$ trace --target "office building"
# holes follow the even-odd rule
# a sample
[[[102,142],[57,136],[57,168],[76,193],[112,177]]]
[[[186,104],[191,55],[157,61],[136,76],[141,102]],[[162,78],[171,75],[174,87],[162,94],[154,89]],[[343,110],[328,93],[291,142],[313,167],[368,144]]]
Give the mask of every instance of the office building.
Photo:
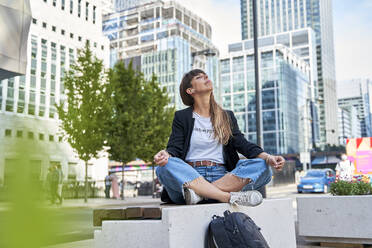
[[[358,117],[358,113],[356,107],[355,107],[351,105],[347,106],[341,107],[338,108],[339,128],[339,143],[343,145],[346,145],[346,140],[349,138],[357,138],[362,137],[361,134],[361,124]]]
[[[282,45],[288,48],[290,52],[296,54],[301,60],[309,63],[310,73],[309,77],[310,81],[308,92],[306,96],[306,101],[308,102],[308,106],[313,112],[308,120],[311,123],[313,131],[312,139],[313,139],[312,143],[319,143],[319,120],[318,115],[319,105],[316,99],[318,98],[317,81],[317,71],[315,49],[316,51],[315,34],[311,28],[305,28],[297,30],[291,31],[264,36],[258,38],[258,48],[264,48],[265,46]],[[239,42],[230,44],[228,48],[229,53],[253,49],[253,39],[250,40],[246,40]]]
[[[368,79],[355,79],[349,80],[339,81],[337,85],[338,106],[342,108],[353,106],[357,109],[357,113],[358,119],[360,123],[361,133],[361,137],[372,137],[372,111],[371,107],[372,99],[372,81]]]
[[[53,164],[61,164],[65,179],[69,177],[84,180],[84,167],[67,142],[62,138],[55,106],[64,99],[64,86],[62,78],[77,57],[77,50],[83,47],[88,41],[94,54],[109,66],[109,40],[102,35],[102,26],[101,5],[100,1],[89,1],[73,0],[69,1],[33,0],[31,4],[32,22],[27,42],[27,65],[25,75],[7,79],[0,82],[0,178],[6,183],[7,172],[15,151],[11,146],[15,141],[23,141],[33,140],[38,142],[40,149],[33,155],[33,165],[39,168],[41,179],[45,178],[49,166]],[[107,167],[89,166],[88,176],[94,179],[107,173]],[[12,39],[8,39],[6,46],[14,41]]]
[[[262,87],[262,113],[263,147],[266,151],[276,154],[296,153],[302,151],[308,151],[311,146],[311,126],[309,121],[310,113],[307,99],[310,89],[310,76],[311,72],[308,63],[302,60],[287,47],[280,44],[271,45],[259,47],[258,52],[260,67],[260,75]],[[252,142],[256,142],[256,117],[254,63],[254,49],[237,49],[220,59],[221,79],[221,93],[223,100],[223,107],[234,111],[236,117],[240,128],[248,140]]]
[[[218,100],[218,51],[211,41],[212,30],[210,25],[205,21],[177,3],[173,2],[154,1],[154,2],[142,4],[120,12],[113,13],[104,17],[103,26],[104,33],[110,40],[110,61],[111,67],[118,60],[123,60],[127,62],[132,59],[135,67],[143,72],[146,78],[150,78],[154,74],[157,76],[161,86],[166,88],[172,104],[177,109],[183,108],[184,106],[179,95],[179,85],[184,74],[192,68],[200,68],[205,70],[215,85],[215,93]]]
[[[112,0],[114,5],[114,9],[118,12],[125,10],[128,10],[135,7],[146,4],[147,3],[155,1],[153,0]]]
[[[315,32],[316,44],[316,48],[318,91],[319,114],[320,120],[320,145],[331,144],[338,144],[337,111],[337,102],[335,72],[335,66],[333,36],[332,0],[257,0],[257,16],[258,36],[267,36],[272,34],[296,30],[308,27],[312,28]],[[242,39],[253,39],[253,17],[252,0],[241,0],[241,17]]]

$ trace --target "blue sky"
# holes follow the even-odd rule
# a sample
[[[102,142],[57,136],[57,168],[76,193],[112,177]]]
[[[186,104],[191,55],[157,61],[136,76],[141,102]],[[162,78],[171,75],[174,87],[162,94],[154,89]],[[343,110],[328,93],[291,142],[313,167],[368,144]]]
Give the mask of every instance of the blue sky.
[[[372,78],[372,0],[333,0],[333,14],[334,34],[336,73],[337,80],[345,80],[353,78]],[[226,53],[228,44],[234,42],[241,40],[240,15],[240,0],[175,0],[198,15],[210,23],[212,27],[212,41],[219,49],[222,54]]]

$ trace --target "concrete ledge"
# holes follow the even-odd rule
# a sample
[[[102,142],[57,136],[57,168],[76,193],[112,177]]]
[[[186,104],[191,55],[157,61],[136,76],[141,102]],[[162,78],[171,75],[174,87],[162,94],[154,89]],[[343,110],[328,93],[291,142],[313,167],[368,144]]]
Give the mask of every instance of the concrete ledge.
[[[325,196],[303,197],[298,197],[297,200],[299,235],[304,237],[306,241],[347,243],[360,244],[372,244],[372,214],[371,210],[372,202],[372,195],[367,196]]]
[[[162,215],[161,220],[107,220],[102,222],[102,229],[95,232],[94,237],[96,248],[110,247],[114,248],[123,247],[153,248],[151,247],[174,248],[186,247],[203,248],[205,244],[206,231],[213,215],[218,215],[222,216],[225,210],[244,212],[252,218],[261,229],[262,232],[271,248],[296,248],[294,220],[292,202],[290,199],[270,199],[264,201],[259,207],[233,207],[228,204],[213,204],[186,206],[178,206],[162,208]]]

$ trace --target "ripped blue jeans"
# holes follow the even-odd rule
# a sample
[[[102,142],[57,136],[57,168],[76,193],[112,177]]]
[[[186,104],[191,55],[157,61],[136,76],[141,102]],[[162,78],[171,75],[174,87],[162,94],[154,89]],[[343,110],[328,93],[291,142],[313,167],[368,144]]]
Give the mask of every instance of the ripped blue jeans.
[[[182,160],[174,157],[170,157],[167,164],[163,166],[158,166],[156,170],[157,177],[167,191],[170,198],[175,204],[186,204],[183,195],[183,188],[184,184],[192,181],[202,176],[208,181],[211,182],[215,181],[227,174],[225,166],[205,166],[193,167]],[[257,189],[269,183],[272,177],[272,173],[271,168],[267,165],[263,159],[257,158],[253,159],[249,159],[239,160],[235,168],[230,173],[242,179],[250,179],[250,183],[249,183],[243,187],[242,191],[252,190]]]

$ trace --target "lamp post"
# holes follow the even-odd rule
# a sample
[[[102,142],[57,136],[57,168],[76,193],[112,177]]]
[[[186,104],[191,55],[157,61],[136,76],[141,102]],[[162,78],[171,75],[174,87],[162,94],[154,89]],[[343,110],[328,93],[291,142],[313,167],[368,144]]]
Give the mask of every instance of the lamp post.
[[[258,42],[257,37],[258,37],[257,16],[257,7],[256,0],[252,0],[253,6],[253,23],[254,45],[254,53],[255,75],[255,86],[256,108],[256,134],[257,144],[262,147],[263,144],[262,139],[262,131],[261,118],[262,120],[261,111],[261,88],[259,76],[258,52]]]
[[[254,49],[254,53],[255,75],[255,86],[256,108],[256,138],[258,146],[262,147],[263,146],[262,135],[262,126],[261,105],[261,86],[259,76],[258,52],[258,43],[257,36],[258,38],[257,16],[257,7],[256,0],[253,0],[252,3],[253,3],[252,8],[253,6],[253,33]],[[266,188],[264,185],[263,187],[259,189],[259,190],[265,199],[266,197]]]

